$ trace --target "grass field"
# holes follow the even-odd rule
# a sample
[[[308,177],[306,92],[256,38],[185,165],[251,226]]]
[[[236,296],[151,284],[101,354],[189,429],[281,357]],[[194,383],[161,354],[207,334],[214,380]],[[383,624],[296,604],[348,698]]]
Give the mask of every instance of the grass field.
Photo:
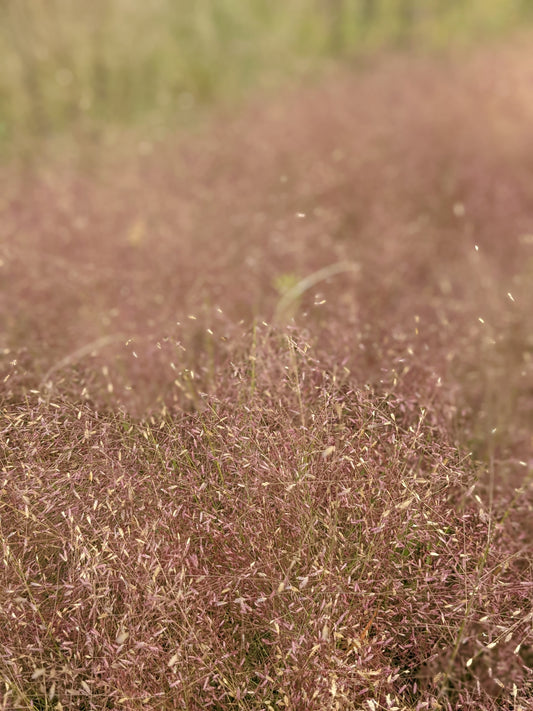
[[[464,49],[453,56],[380,51],[357,67],[328,68],[325,79],[251,98],[237,111],[215,108],[194,133],[154,134],[124,124],[125,138],[111,146],[84,138],[76,149],[35,164],[14,160],[0,167],[0,543],[0,709],[131,709],[351,711],[447,709],[528,711],[533,703],[532,519],[533,483],[533,113],[531,36]],[[74,123],[61,123],[60,99],[45,99],[53,127],[75,133]],[[17,154],[24,156],[28,144],[8,127]],[[91,28],[73,1],[72,22]],[[11,109],[24,126],[24,107],[16,98]],[[18,18],[20,7],[8,2],[0,7]]]
[[[264,0],[196,0],[154,0],[145,3],[134,0],[47,0],[3,0],[0,9],[0,150],[33,155],[45,136],[69,133],[86,141],[131,124],[153,137],[178,126],[192,126],[212,102],[233,104],[254,89],[263,94],[291,78],[314,77],[322,72],[326,61],[341,57],[357,58],[390,45],[438,50],[448,46],[489,39],[531,20],[532,9],[530,0],[318,0],[287,0],[281,3]]]

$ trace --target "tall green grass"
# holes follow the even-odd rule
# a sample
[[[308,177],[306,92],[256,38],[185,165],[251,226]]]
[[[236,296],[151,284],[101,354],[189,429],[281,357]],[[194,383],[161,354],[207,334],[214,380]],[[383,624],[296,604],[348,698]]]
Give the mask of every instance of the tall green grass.
[[[72,130],[109,125],[150,125],[152,129],[171,127],[194,118],[199,107],[241,96],[251,86],[269,86],[286,77],[315,72],[325,57],[338,57],[398,44],[441,46],[453,41],[468,41],[510,29],[530,16],[531,0],[296,0],[275,3],[268,0],[153,0],[146,2],[134,0],[0,0],[0,143]]]

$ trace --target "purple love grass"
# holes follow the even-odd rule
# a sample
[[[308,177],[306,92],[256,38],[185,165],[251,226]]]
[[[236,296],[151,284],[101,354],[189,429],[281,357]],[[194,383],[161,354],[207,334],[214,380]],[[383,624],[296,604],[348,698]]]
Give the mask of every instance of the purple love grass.
[[[530,57],[518,45],[449,61],[388,58],[357,74],[346,72],[321,87],[303,88],[190,136],[138,157],[105,157],[74,169],[56,162],[28,176],[3,167],[0,232],[1,310],[0,520],[2,547],[0,598],[0,670],[4,684],[1,708],[105,709],[527,709],[531,701],[531,502],[533,382],[532,334],[532,227]]]

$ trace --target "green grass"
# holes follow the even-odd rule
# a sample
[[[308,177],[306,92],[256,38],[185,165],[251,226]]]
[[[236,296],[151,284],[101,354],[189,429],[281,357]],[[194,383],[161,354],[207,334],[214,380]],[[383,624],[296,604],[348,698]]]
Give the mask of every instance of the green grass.
[[[0,145],[20,147],[48,135],[72,131],[76,137],[111,126],[140,126],[151,135],[198,120],[198,111],[207,105],[233,102],[254,87],[264,89],[290,77],[316,75],[326,58],[352,56],[390,46],[406,45],[437,48],[500,34],[529,19],[532,4],[526,0],[365,0],[288,0],[283,3],[264,0],[198,0],[192,3],[181,0],[155,0],[147,4],[130,0],[51,0],[45,3],[34,0],[2,0],[0,10]]]

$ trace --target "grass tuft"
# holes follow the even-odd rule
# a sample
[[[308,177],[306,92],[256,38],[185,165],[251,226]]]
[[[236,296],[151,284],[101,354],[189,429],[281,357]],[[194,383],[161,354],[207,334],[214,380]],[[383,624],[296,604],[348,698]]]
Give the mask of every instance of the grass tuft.
[[[377,395],[368,387],[354,389],[336,381],[297,334],[290,335],[291,348],[282,333],[267,331],[256,348],[256,389],[250,398],[249,360],[233,361],[230,372],[207,398],[201,411],[171,411],[141,419],[97,411],[83,403],[60,397],[48,402],[35,395],[4,416],[3,435],[9,444],[3,460],[2,503],[3,576],[2,627],[6,645],[1,660],[10,705],[26,704],[31,692],[71,708],[75,698],[93,708],[137,707],[236,708],[313,708],[358,708],[367,701],[404,707],[424,699],[485,703],[492,687],[475,688],[471,682],[487,674],[520,683],[523,668],[510,649],[527,640],[530,573],[508,549],[504,531],[496,527],[479,493],[479,469],[447,440],[444,430],[429,422],[426,411],[398,397]]]

